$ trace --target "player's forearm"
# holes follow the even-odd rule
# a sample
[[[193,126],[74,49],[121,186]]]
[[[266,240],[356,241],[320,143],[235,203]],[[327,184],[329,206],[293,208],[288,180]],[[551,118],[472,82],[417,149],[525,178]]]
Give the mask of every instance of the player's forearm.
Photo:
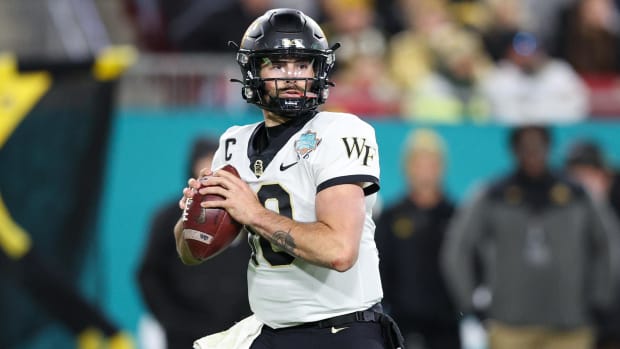
[[[181,218],[177,223],[174,228],[174,233],[176,245],[177,252],[183,263],[189,265],[193,265],[201,263],[202,261],[197,259],[193,257],[183,237],[183,224]]]
[[[357,259],[359,240],[352,242],[346,240],[346,234],[335,231],[323,222],[300,223],[266,209],[250,226],[256,232],[280,249],[297,258],[303,259],[311,263],[339,271],[345,271],[354,265]]]

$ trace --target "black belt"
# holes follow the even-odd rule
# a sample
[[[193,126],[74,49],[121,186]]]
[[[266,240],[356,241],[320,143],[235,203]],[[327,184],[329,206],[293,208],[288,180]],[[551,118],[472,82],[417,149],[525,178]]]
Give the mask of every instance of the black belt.
[[[364,311],[359,311],[334,317],[311,323],[307,323],[302,325],[309,325],[312,327],[316,327],[321,328],[341,326],[345,324],[349,324],[355,322],[379,322],[382,311],[382,307],[379,303]]]
[[[305,328],[321,328],[336,327],[355,322],[380,322],[380,318],[382,311],[382,307],[380,303],[377,303],[369,309],[346,314],[318,321],[304,323],[289,327],[282,328],[282,329]]]
[[[384,336],[389,346],[388,348],[405,349],[404,340],[398,327],[392,318],[388,315],[383,313],[382,305],[378,303],[368,309],[363,311],[359,311],[330,318],[314,322],[310,322],[290,327],[283,328],[279,330],[284,330],[296,328],[320,328],[337,327],[356,322],[373,322],[381,324]],[[278,330],[270,329],[273,331],[278,331]]]

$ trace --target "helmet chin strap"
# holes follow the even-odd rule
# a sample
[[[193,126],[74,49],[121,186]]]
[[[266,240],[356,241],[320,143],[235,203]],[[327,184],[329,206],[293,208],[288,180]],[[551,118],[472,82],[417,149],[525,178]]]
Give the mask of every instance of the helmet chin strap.
[[[303,95],[298,98],[285,98],[277,97],[280,95],[280,91],[285,90],[290,85],[295,86],[292,88],[296,88],[296,84],[287,83],[287,79],[278,79],[275,84],[275,96],[267,95],[259,96],[260,106],[262,108],[283,117],[290,118],[298,117],[306,112],[316,109],[318,106],[316,93],[308,91],[308,86],[311,79],[306,79],[303,91]],[[284,84],[284,88],[278,88],[278,84],[281,80]]]
[[[307,112],[315,109],[319,105],[304,107],[312,99],[308,97],[292,98],[288,98],[270,97],[269,103],[261,103],[260,107],[264,109],[286,118],[293,118],[298,117],[303,114]]]

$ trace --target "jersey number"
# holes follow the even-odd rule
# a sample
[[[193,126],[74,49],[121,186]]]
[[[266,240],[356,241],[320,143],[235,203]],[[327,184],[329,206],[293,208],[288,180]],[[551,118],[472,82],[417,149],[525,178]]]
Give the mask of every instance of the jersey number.
[[[295,258],[287,253],[278,250],[267,240],[256,233],[250,231],[249,240],[252,252],[251,259],[254,265],[258,265],[258,260],[257,256],[260,250],[264,259],[272,266],[281,266],[291,264]],[[261,187],[257,194],[259,200],[265,207],[276,210],[280,214],[288,218],[292,218],[291,198],[289,193],[284,190],[279,184],[269,184]]]

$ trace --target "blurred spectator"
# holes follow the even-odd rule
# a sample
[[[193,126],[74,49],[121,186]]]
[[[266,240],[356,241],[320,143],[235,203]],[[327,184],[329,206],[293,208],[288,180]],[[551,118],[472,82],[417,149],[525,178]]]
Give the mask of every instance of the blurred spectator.
[[[488,121],[490,114],[490,107],[481,88],[481,83],[485,74],[491,66],[491,62],[483,50],[480,38],[475,34],[450,26],[437,31],[433,36],[433,40],[429,45],[436,62],[436,67],[421,77],[419,82],[408,91],[403,100],[402,117],[419,121],[456,123],[466,121],[481,122]]]
[[[137,45],[140,49],[148,51],[163,51],[168,49],[169,45],[165,31],[163,13],[160,9],[156,0],[128,0],[124,2],[125,4],[125,9],[131,20],[133,29],[136,34]]]
[[[389,43],[388,56],[388,63],[392,77],[402,89],[407,90],[411,89],[420,81],[421,77],[425,76],[434,68],[434,58],[431,52],[430,43],[433,39],[433,34],[448,26],[455,26],[444,0],[401,0],[402,10],[406,19],[407,29],[393,36]]]
[[[385,32],[388,38],[405,29],[405,17],[403,13],[401,4],[402,0],[383,0],[379,1],[375,1],[375,12],[378,16],[377,23]]]
[[[494,19],[491,15],[490,7],[488,3],[489,0],[450,0],[450,11],[453,15],[456,21],[462,26],[470,30],[480,33],[490,26]]]
[[[323,0],[322,4],[326,17],[326,21],[322,25],[327,36],[331,42],[338,42],[342,45],[338,50],[338,60],[337,64],[347,64],[361,55],[366,56],[380,56],[384,54],[386,47],[386,42],[385,37],[379,28],[375,26],[375,14],[373,11],[373,6],[374,0]]]
[[[617,75],[620,71],[620,14],[618,8],[618,2],[613,0],[577,0],[562,12],[560,22],[555,28],[553,54],[568,61],[580,74],[590,89],[590,114],[594,116],[609,116],[616,117],[620,112],[620,80]]]
[[[580,140],[582,141],[575,141],[571,146],[567,154],[565,161],[565,168],[568,174],[586,188],[590,195],[598,202],[607,203],[608,197],[612,182],[612,177],[605,159],[599,146],[592,141]]]
[[[214,12],[219,11],[229,3],[225,0],[212,0],[208,1],[192,0],[125,0],[126,8],[133,20],[138,40],[138,43],[143,50],[152,51],[167,51],[173,49],[170,37],[170,32],[182,31],[184,27],[193,27],[204,20],[207,17]]]
[[[273,6],[272,0],[239,0],[228,2],[226,6],[216,11],[210,12],[197,10],[201,7],[208,6],[209,1],[196,1],[192,7],[188,7],[180,16],[189,16],[196,17],[196,13],[204,13],[207,15],[189,21],[179,20],[183,17],[171,21],[168,34],[173,47],[182,51],[223,52],[235,52],[234,48],[229,47],[228,41],[239,42],[245,31],[255,18],[261,15],[267,10]],[[198,11],[193,13],[190,11]]]
[[[563,11],[560,22],[556,29],[555,46],[552,53],[565,60],[569,63],[581,74],[611,74],[620,73],[620,14],[614,0],[579,0]]]
[[[385,63],[380,56],[360,56],[335,72],[332,79],[337,86],[330,88],[330,96],[324,107],[334,111],[353,113],[365,118],[388,117],[400,115],[400,94],[386,73]]]
[[[515,32],[524,27],[524,24],[527,20],[527,12],[524,7],[524,3],[520,0],[486,0],[490,14],[493,19],[489,25],[482,30],[482,34],[486,51],[495,62],[498,62],[505,58],[505,54],[507,49],[511,44],[512,39]]]
[[[592,311],[603,309],[608,306],[612,296],[612,255],[607,227],[608,222],[581,187],[553,173],[546,160],[551,142],[549,130],[543,127],[526,126],[513,129],[510,134],[510,145],[516,162],[514,171],[490,185],[459,211],[449,228],[442,251],[443,270],[460,308],[470,314],[482,305],[479,299],[474,300],[474,291],[478,286],[475,280],[473,261],[474,255],[480,256],[483,283],[489,288],[490,297],[486,297],[490,348],[495,349],[539,349],[543,348],[584,349],[592,348],[594,341]]]
[[[338,50],[338,59],[333,77],[336,87],[330,90],[330,96],[325,107],[333,110],[354,113],[365,117],[399,115],[399,95],[394,83],[390,80],[385,63],[386,41],[384,34],[375,24],[375,15],[373,11],[373,0],[323,0],[326,19],[324,26],[327,36],[331,42],[338,42],[342,45]]]
[[[168,348],[191,348],[194,341],[208,333],[221,331],[233,325],[235,321],[250,314],[247,293],[246,269],[249,258],[249,249],[243,242],[243,234],[227,249],[210,262],[189,268],[180,261],[176,250],[174,237],[170,234],[181,215],[177,198],[158,210],[153,219],[138,274],[138,279],[143,298],[149,310],[164,329]],[[196,178],[202,168],[211,168],[211,161],[218,144],[208,139],[199,139],[194,144],[190,159],[188,175]],[[217,282],[213,282],[213,276],[217,276]]]
[[[164,51],[175,50],[190,51],[235,52],[228,47],[228,41],[238,42],[243,35],[244,31],[254,18],[254,14],[262,14],[266,9],[271,8],[285,7],[298,9],[314,17],[320,16],[320,9],[318,3],[301,0],[237,0],[233,1],[221,0],[125,0],[126,8],[133,20],[139,43],[142,49],[149,51]]]
[[[419,129],[410,133],[406,142],[402,164],[407,183],[407,190],[399,201],[385,210],[378,219],[376,237],[381,260],[380,267],[384,290],[384,305],[399,324],[409,348],[444,349],[460,349],[458,315],[448,294],[439,269],[439,251],[446,225],[453,213],[454,205],[446,196],[442,187],[445,145],[442,139],[435,132],[425,129]]]
[[[567,174],[580,183],[590,194],[594,198],[602,213],[608,216],[608,221],[612,223],[608,226],[612,234],[615,251],[616,279],[616,286],[614,290],[614,302],[612,306],[601,310],[597,317],[597,348],[604,349],[620,348],[620,262],[617,257],[620,252],[620,216],[611,209],[610,191],[612,186],[613,177],[605,158],[600,148],[595,142],[582,140],[574,143],[566,156],[565,167]]]
[[[546,0],[542,1],[538,0],[520,0],[524,9],[528,14],[525,22],[522,28],[532,32],[537,36],[546,47],[553,47],[550,46],[555,39],[554,37],[556,28],[560,25],[561,12],[567,7],[580,0]]]
[[[491,103],[492,113],[498,122],[510,124],[546,123],[563,123],[580,121],[586,118],[588,111],[588,97],[587,90],[583,82],[573,69],[566,62],[549,57],[535,36],[526,32],[516,32],[512,37],[511,43],[505,53],[505,59],[501,61],[496,69],[484,80],[484,90]]]

